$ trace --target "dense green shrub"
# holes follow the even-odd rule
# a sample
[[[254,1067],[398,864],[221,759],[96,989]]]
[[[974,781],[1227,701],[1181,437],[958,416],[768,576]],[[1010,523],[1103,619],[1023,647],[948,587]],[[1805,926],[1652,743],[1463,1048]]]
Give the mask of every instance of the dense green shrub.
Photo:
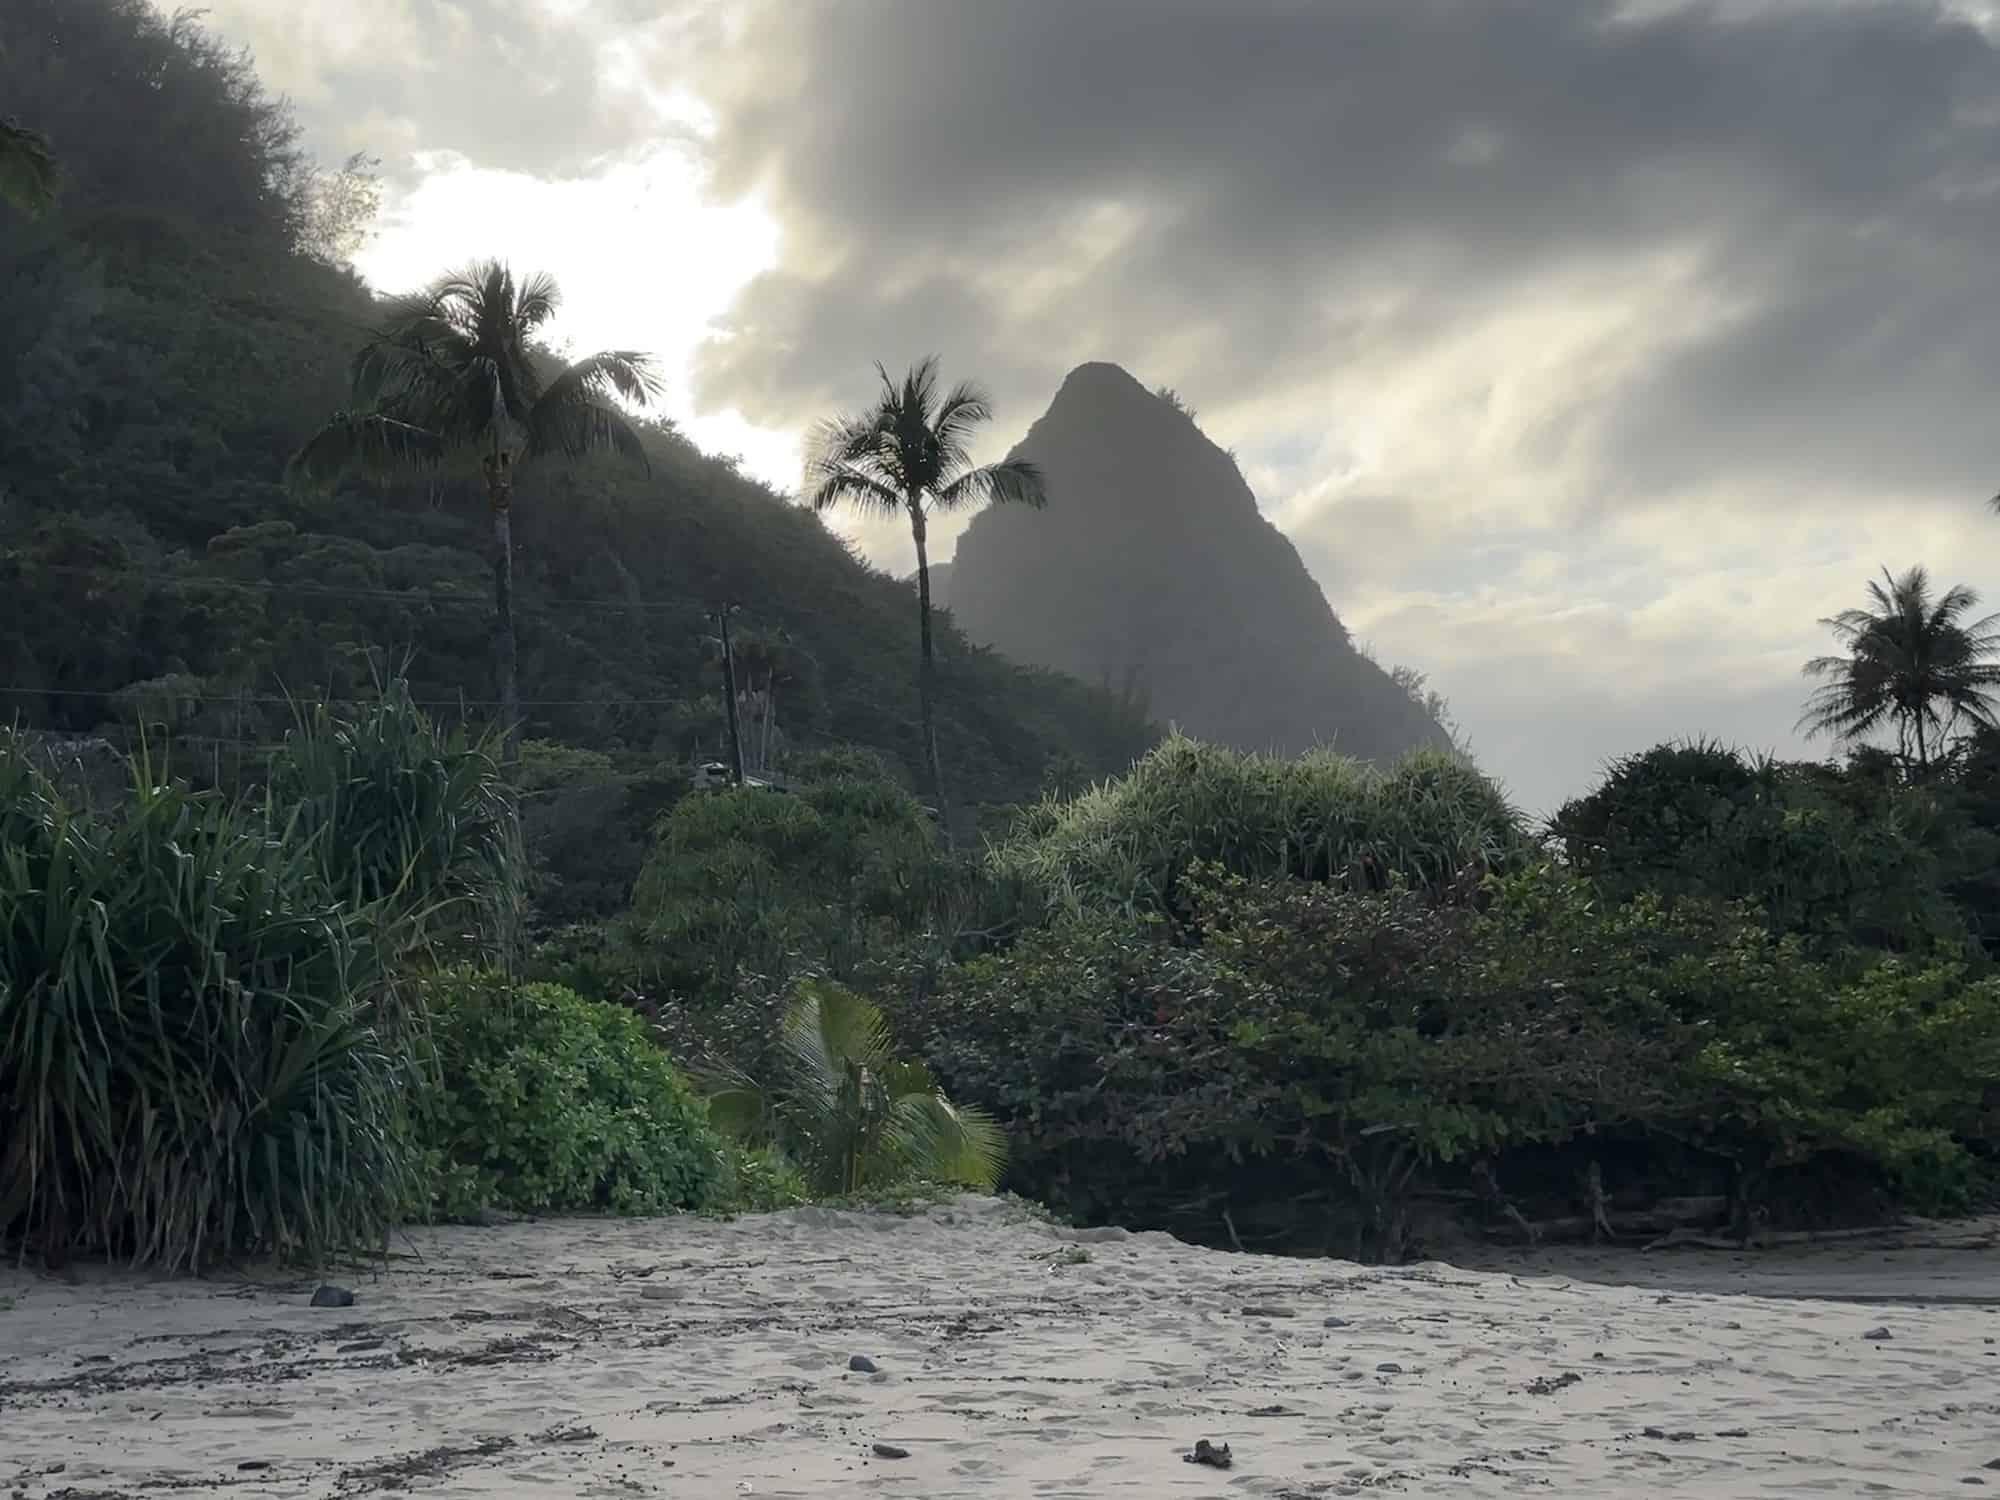
[[[434,1211],[459,1218],[486,1206],[529,1212],[607,1209],[626,1214],[720,1207],[724,1186],[722,1149],[702,1106],[636,1015],[626,1008],[587,999],[548,983],[516,986],[500,975],[455,968],[426,982],[439,1077],[435,1093],[422,1105],[420,1126],[435,1177]]]
[[[1358,888],[1381,889],[1398,877],[1426,891],[1439,892],[1467,877],[1518,865],[1530,850],[1518,818],[1496,787],[1463,758],[1432,751],[1414,752],[1386,771],[1324,751],[1289,760],[1246,754],[1177,737],[1146,755],[1129,774],[1068,801],[1051,799],[1027,810],[991,858],[994,876],[1020,883],[1050,914],[1177,912],[1179,880],[1191,864],[1209,861],[1242,876],[1348,880]]]
[[[240,1250],[317,1255],[380,1244],[409,1180],[398,1128],[398,1096],[408,1079],[400,1008],[380,1005],[385,978],[369,912],[345,908],[327,890],[314,847],[286,824],[158,780],[141,765],[127,805],[100,813],[78,809],[11,736],[0,737],[0,1239],[27,1238],[51,1255],[98,1251],[169,1269],[197,1268]]]
[[[1968,949],[1971,935],[1965,912],[1948,890],[1955,872],[1970,862],[1991,865],[1991,842],[1975,850],[1961,846],[1970,830],[1953,812],[1947,786],[1904,786],[1865,762],[1850,772],[1824,766],[1747,761],[1738,752],[1707,742],[1664,745],[1614,762],[1596,790],[1561,807],[1549,825],[1568,862],[1616,901],[1648,892],[1670,899],[1685,895],[1753,902],[1777,930],[1805,935],[1822,949],[1850,945],[1897,950]]]
[[[1014,1185],[1075,1214],[1213,1235],[1257,1225],[1349,1253],[1397,1254],[1412,1191],[1541,1154],[1709,1159],[1746,1201],[1769,1194],[1781,1173],[1818,1165],[1932,1210],[1963,1199],[1990,1092],[2000,1083],[2000,988],[1950,969],[1874,968],[1850,988],[1744,911],[1704,901],[1600,903],[1585,882],[1542,868],[1488,883],[1483,910],[1400,889],[1192,874],[1180,892],[1192,919],[1179,936],[1111,916],[1074,917],[947,977],[941,989],[898,1002],[897,1024],[955,1097],[989,1107],[1014,1141]]]
[[[637,951],[639,975],[648,988],[684,996],[721,997],[747,974],[781,980],[794,974],[825,973],[846,978],[869,958],[952,923],[951,912],[978,883],[976,870],[941,850],[934,824],[907,790],[851,761],[828,761],[815,768],[825,778],[801,784],[790,794],[755,788],[709,792],[684,798],[663,818],[655,847],[638,880],[629,928]]]

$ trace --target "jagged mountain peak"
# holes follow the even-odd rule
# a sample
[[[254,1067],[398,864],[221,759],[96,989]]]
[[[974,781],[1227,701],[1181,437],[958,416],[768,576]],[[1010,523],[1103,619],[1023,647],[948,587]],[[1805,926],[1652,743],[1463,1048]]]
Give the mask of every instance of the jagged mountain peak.
[[[1046,512],[996,506],[978,515],[961,538],[942,588],[933,588],[969,635],[1021,660],[1054,667],[1144,699],[1153,717],[1199,737],[1250,749],[1294,753],[1326,743],[1367,759],[1383,759],[1415,746],[1447,744],[1443,731],[1379,666],[1358,652],[1288,539],[1265,519],[1233,459],[1205,435],[1184,408],[1115,364],[1091,361],[1072,370],[1012,456],[1034,460],[1044,471],[1051,501]]]

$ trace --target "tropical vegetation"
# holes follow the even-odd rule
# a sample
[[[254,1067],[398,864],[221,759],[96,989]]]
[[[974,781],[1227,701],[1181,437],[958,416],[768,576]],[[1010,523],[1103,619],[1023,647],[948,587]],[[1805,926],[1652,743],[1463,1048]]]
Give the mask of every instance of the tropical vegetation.
[[[20,727],[0,736],[0,1242],[48,1256],[108,1255],[175,1270],[260,1252],[311,1258],[379,1249],[397,1222],[514,1212],[771,1210],[814,1198],[1011,1185],[1067,1212],[1231,1245],[1394,1258],[1446,1250],[1454,1237],[1647,1239],[1681,1223],[1734,1236],[1988,1203],[2000,1178],[2000,639],[1971,592],[1906,571],[1828,622],[1840,650],[1814,661],[1806,722],[1845,754],[1824,764],[1758,759],[1698,738],[1627,755],[1544,824],[1530,824],[1462,749],[1367,765],[1326,752],[1280,760],[1160,736],[1126,701],[975,649],[928,600],[928,521],[963,504],[1045,499],[1032,470],[970,463],[986,398],[925,362],[819,434],[810,505],[791,504],[634,410],[652,377],[634,352],[565,363],[540,346],[555,288],[491,264],[385,308],[339,263],[370,202],[364,163],[321,174],[243,59],[139,0],[30,0],[36,23],[0,61],[0,91],[63,160],[63,195],[36,220],[0,209],[0,701]],[[915,660],[907,584],[860,565],[813,511],[853,503],[905,519],[919,550]],[[760,777],[709,788],[688,771],[719,750],[732,706]],[[706,642],[714,609],[741,607],[733,705]],[[48,84],[52,49],[105,85],[94,105]],[[519,465],[537,469],[536,504],[510,504]]]
[[[1859,743],[1886,727],[1895,731],[1898,755],[1923,775],[1962,725],[1995,726],[1992,695],[2000,685],[2000,614],[1968,619],[1978,602],[1977,592],[1960,584],[1934,595],[1928,571],[1920,565],[1868,585],[1873,607],[1852,608],[1823,621],[1846,650],[1811,660],[1803,670],[1821,682],[1799,724],[1811,734],[1829,734],[1846,743]]]
[[[513,494],[520,468],[551,456],[579,459],[603,448],[644,464],[645,447],[614,397],[642,406],[660,390],[649,356],[630,350],[599,352],[546,374],[534,342],[560,306],[554,279],[539,274],[519,281],[505,264],[485,261],[396,303],[353,362],[353,406],[336,414],[294,454],[289,470],[298,482],[326,484],[351,470],[437,469],[456,456],[471,460],[481,477],[493,529],[496,675],[499,713],[512,761],[518,755],[520,720],[514,610]]]

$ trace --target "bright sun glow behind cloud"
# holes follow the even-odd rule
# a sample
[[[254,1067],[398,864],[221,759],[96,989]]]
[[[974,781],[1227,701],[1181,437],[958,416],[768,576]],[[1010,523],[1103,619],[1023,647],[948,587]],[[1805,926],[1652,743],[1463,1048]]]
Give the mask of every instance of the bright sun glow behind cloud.
[[[594,177],[554,181],[483,167],[452,155],[418,155],[419,181],[389,203],[356,267],[377,289],[393,293],[411,290],[477,258],[499,256],[521,269],[549,270],[559,276],[564,299],[552,334],[565,353],[583,354],[604,348],[636,348],[657,354],[666,389],[660,408],[706,449],[740,455],[748,472],[784,489],[797,483],[796,440],[753,427],[732,411],[694,415],[685,359],[747,280],[776,261],[779,227],[755,201],[719,206],[704,197],[701,169],[680,147],[666,146],[640,160],[612,165]]]

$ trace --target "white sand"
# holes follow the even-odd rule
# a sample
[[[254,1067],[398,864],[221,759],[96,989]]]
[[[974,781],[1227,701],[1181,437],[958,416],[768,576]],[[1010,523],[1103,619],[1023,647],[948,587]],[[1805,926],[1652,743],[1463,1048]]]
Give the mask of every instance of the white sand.
[[[355,1307],[309,1308],[311,1283],[238,1278],[174,1283],[87,1272],[82,1284],[0,1270],[0,1397],[0,1494],[97,1500],[162,1491],[329,1497],[400,1491],[433,1495],[1061,1497],[1408,1495],[1941,1495],[1999,1481],[2000,1255],[1965,1232],[1920,1250],[1860,1246],[1762,1259],[1700,1252],[1523,1260],[1519,1271],[1391,1270],[1200,1251],[1162,1236],[1058,1232],[1003,1204],[969,1199],[915,1220],[806,1211],[737,1223],[560,1221],[419,1233],[387,1271],[351,1274]],[[1226,1474],[1182,1462],[1194,1438],[1230,1442],[1237,1462]],[[907,1448],[905,1459],[872,1457],[876,1441]],[[876,1376],[847,1370],[855,1353],[879,1363]],[[1601,1284],[1611,1276],[1654,1279],[1653,1288]],[[1914,1296],[1950,1302],[1806,1300]]]

